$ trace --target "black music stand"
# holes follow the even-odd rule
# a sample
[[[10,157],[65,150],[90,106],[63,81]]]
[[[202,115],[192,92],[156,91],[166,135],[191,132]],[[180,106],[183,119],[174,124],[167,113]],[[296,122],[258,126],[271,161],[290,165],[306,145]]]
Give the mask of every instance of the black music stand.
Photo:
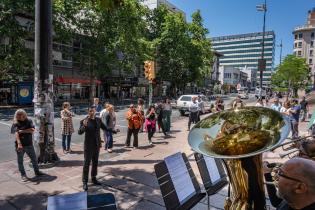
[[[203,155],[198,153],[194,153],[195,159],[197,163],[204,186],[207,193],[208,209],[210,209],[210,196],[215,194],[223,188],[229,183],[227,177],[227,175],[224,169],[223,165],[223,161],[220,159],[216,159],[214,158],[216,169],[213,170],[217,170],[220,176],[220,178],[214,182],[211,180],[211,176],[209,172],[211,169],[209,168]]]
[[[206,193],[201,193],[201,190],[196,178],[196,177],[185,154],[181,153],[182,157],[184,161],[192,183],[195,191],[195,194],[183,203],[180,202],[176,191],[170,174],[166,165],[165,161],[160,162],[154,165],[156,175],[157,177],[161,192],[165,205],[166,209],[169,210],[186,210],[190,209],[200,202],[206,195]]]

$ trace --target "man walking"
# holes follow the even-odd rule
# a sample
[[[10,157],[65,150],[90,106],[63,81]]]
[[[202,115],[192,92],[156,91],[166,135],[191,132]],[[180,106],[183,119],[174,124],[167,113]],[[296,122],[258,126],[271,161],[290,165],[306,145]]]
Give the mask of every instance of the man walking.
[[[280,111],[282,107],[280,103],[279,102],[279,98],[276,97],[274,100],[274,102],[271,106],[271,110],[272,109],[276,111],[280,112]]]
[[[292,136],[293,139],[296,138],[300,137],[299,136],[298,132],[299,120],[301,108],[299,104],[297,99],[293,99],[292,101],[293,103],[292,107],[289,110],[291,122]]]
[[[21,175],[21,179],[24,183],[28,180],[24,167],[23,162],[25,153],[28,155],[32,163],[34,171],[36,176],[40,176],[44,175],[43,173],[39,171],[39,169],[36,156],[33,145],[32,135],[35,130],[32,120],[28,119],[27,114],[23,109],[18,109],[15,113],[14,117],[14,121],[12,126],[11,129],[11,133],[16,135],[15,136],[15,147],[17,154],[18,167]]]
[[[138,134],[142,124],[143,124],[143,117],[141,113],[137,111],[136,107],[132,104],[131,103],[129,110],[126,114],[126,119],[128,123],[128,127],[127,136],[125,144],[125,147],[130,147],[130,142],[132,134],[133,134],[134,138],[133,144],[133,148],[136,149],[138,148]]]
[[[89,168],[91,161],[92,163],[92,167],[91,171],[92,183],[96,185],[101,185],[101,184],[97,179],[96,180],[99,155],[99,151],[101,147],[100,129],[105,130],[103,131],[108,130],[104,124],[102,123],[101,119],[95,116],[96,112],[96,110],[94,106],[90,106],[88,110],[88,115],[84,120],[80,121],[79,135],[81,135],[85,132],[84,147],[84,162],[82,179],[83,183],[83,188],[86,192],[88,189],[88,184],[87,186],[88,178]]]
[[[190,129],[191,123],[197,123],[198,121],[199,103],[198,105],[197,98],[198,97],[193,97],[192,100],[192,102],[189,107],[189,115],[188,128],[188,132]]]
[[[302,117],[301,121],[304,122],[307,117],[307,116],[309,109],[308,102],[307,102],[305,97],[304,96],[300,102],[300,105],[302,113]]]

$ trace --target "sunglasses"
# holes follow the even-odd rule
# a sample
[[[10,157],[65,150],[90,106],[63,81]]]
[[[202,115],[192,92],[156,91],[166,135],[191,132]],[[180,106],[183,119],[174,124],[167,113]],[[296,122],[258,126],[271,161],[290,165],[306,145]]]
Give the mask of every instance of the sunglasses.
[[[288,179],[292,181],[299,182],[303,182],[298,179],[285,175],[284,171],[280,168],[279,167],[275,174],[275,178],[277,182],[278,181],[280,176],[281,177]]]

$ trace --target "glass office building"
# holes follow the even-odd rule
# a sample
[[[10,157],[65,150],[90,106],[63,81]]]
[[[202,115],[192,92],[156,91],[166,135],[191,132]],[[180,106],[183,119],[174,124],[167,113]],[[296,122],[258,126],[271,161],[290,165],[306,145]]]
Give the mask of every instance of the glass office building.
[[[220,60],[220,66],[231,66],[246,70],[250,69],[253,75],[251,79],[252,87],[259,86],[260,76],[258,66],[258,61],[261,57],[262,49],[262,33],[261,32],[257,33],[251,33],[245,34],[224,36],[216,37],[212,38],[212,44],[214,49],[224,55]],[[271,74],[273,70],[274,66],[275,46],[275,34],[272,30],[265,33],[265,42],[264,57],[266,60],[266,70],[263,74],[263,86],[269,86],[271,83]]]

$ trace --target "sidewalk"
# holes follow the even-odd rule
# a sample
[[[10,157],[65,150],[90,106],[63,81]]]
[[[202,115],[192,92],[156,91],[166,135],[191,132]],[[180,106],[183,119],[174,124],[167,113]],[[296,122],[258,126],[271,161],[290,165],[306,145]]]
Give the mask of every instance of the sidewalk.
[[[89,194],[112,192],[115,195],[119,209],[144,210],[159,210],[165,209],[164,204],[154,172],[154,165],[160,161],[165,157],[180,151],[186,153],[189,159],[195,174],[201,186],[201,179],[190,148],[187,141],[188,131],[186,131],[188,118],[174,123],[173,122],[172,133],[173,138],[164,139],[162,133],[156,133],[153,139],[154,146],[147,146],[147,140],[145,132],[139,135],[139,144],[140,148],[136,150],[123,148],[125,137],[114,138],[114,153],[105,153],[103,149],[101,150],[98,174],[98,178],[104,184],[101,187],[89,186]],[[20,177],[16,161],[11,161],[0,163],[0,209],[11,210],[21,209],[22,210],[37,210],[46,209],[47,199],[47,195],[64,194],[74,193],[82,191],[82,183],[81,179],[83,160],[83,153],[81,144],[72,146],[74,153],[63,155],[61,149],[56,149],[61,160],[55,167],[42,170],[50,176],[30,182],[24,183],[20,182]],[[225,198],[227,194],[227,188],[225,188],[217,194],[211,197],[211,210],[223,209]],[[271,162],[284,162],[277,153],[265,153],[264,157]],[[203,210],[207,209],[206,203],[205,199],[195,207],[194,210]],[[29,177],[33,176],[32,170],[25,164]],[[305,122],[301,126],[301,132],[305,132]]]

